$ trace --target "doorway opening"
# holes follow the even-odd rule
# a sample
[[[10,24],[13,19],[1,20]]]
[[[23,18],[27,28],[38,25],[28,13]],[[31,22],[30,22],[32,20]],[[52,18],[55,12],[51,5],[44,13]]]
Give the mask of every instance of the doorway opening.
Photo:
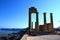
[[[32,19],[31,18],[32,24],[32,28],[35,29],[35,25],[36,19],[36,14],[34,13],[33,12],[31,17]]]

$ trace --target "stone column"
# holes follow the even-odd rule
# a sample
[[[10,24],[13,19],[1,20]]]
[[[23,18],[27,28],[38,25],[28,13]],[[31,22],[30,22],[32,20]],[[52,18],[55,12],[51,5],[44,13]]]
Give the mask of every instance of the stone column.
[[[38,20],[38,11],[36,14],[36,27],[37,27],[36,31],[39,31]]]
[[[51,12],[50,15],[50,21],[52,25],[52,30],[53,28],[53,16]]]
[[[31,29],[33,29],[33,21],[31,24]]]
[[[35,24],[35,30],[37,30],[36,27],[36,21]]]
[[[28,34],[30,35],[31,25],[31,13],[29,11],[29,30]]]
[[[46,18],[46,13],[44,13],[44,32],[48,31],[47,30]]]

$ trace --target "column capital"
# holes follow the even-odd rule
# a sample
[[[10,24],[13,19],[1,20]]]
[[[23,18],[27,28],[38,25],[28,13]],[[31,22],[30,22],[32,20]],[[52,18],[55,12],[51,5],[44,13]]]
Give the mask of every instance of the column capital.
[[[46,12],[42,13],[45,14],[46,14]]]

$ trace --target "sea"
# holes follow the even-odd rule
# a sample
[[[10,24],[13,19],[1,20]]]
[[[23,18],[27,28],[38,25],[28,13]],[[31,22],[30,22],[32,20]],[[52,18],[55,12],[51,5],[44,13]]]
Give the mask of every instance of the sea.
[[[21,31],[21,29],[0,29],[0,34],[5,34],[16,33]]]

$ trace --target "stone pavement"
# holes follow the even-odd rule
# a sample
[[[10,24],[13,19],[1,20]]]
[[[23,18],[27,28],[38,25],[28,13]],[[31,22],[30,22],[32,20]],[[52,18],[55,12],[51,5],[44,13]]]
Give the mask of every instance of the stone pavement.
[[[48,35],[36,36],[28,36],[26,33],[22,38],[21,40],[60,40],[60,35]]]

